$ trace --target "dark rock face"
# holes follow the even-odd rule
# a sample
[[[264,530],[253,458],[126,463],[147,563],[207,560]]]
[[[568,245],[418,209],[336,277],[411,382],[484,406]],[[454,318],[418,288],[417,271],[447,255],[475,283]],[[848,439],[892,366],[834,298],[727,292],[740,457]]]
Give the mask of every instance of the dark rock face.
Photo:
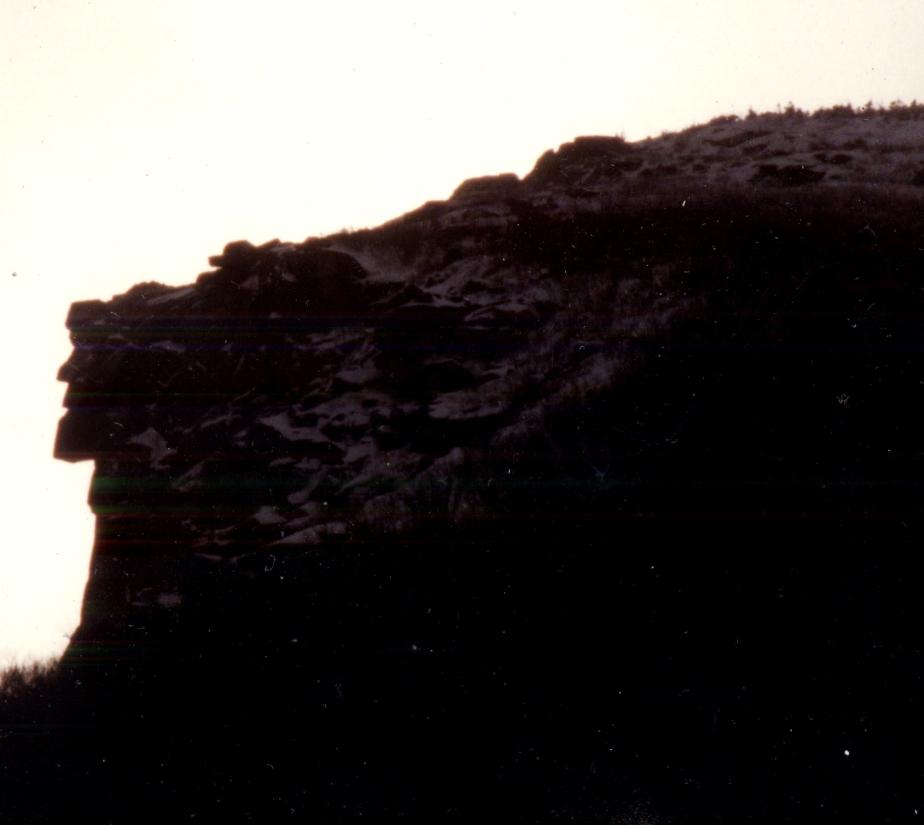
[[[921,807],[921,607],[917,549],[921,540],[924,396],[923,197],[905,182],[924,145],[912,144],[876,177],[860,151],[848,165],[834,150],[855,138],[856,120],[801,125],[826,137],[780,156],[792,119],[768,117],[745,123],[726,121],[642,144],[586,138],[543,157],[530,177],[481,179],[378,229],[289,244],[231,243],[192,287],[143,284],[110,301],[74,304],[68,322],[76,349],[60,373],[69,386],[56,455],[97,462],[90,498],[99,525],[82,621],[64,662],[81,686],[81,724],[48,752],[76,809],[109,817],[350,820],[578,822],[907,820]],[[846,181],[807,169],[824,149]],[[884,139],[893,125],[865,120],[865,134]],[[771,175],[756,143],[775,150]]]

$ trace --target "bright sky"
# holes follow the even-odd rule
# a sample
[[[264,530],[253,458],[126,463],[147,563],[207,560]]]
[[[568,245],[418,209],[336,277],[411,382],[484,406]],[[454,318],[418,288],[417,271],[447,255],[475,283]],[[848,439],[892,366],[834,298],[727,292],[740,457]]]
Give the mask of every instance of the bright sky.
[[[804,108],[848,102],[924,99],[924,1],[912,0],[778,0],[769,4],[734,0],[574,0],[555,2],[383,0],[1,0],[0,25],[0,364],[6,382],[0,422],[4,476],[0,484],[0,663],[59,653],[76,625],[92,540],[92,520],[85,503],[91,466],[56,463],[50,456],[64,388],[54,376],[70,350],[63,324],[69,302],[124,291],[140,280],[189,283],[228,240],[299,240],[349,227],[373,226],[432,199],[446,198],[465,177],[509,171],[525,174],[543,151],[582,134],[621,134],[633,140],[700,122],[719,114],[773,109],[790,101]]]

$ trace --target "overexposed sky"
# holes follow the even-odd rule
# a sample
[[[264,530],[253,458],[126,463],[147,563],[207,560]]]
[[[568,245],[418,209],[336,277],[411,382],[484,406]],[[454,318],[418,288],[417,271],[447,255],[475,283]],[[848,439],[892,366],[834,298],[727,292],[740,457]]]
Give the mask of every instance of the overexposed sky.
[[[790,101],[806,109],[835,103],[924,99],[924,1],[914,0],[781,0],[748,4],[738,0],[617,0],[424,2],[417,0],[1,0],[0,21],[0,362],[5,381],[0,417],[0,452],[5,464],[0,489],[0,662],[59,653],[76,623],[92,540],[92,521],[85,504],[91,466],[56,463],[50,457],[64,387],[54,375],[70,350],[63,322],[70,302],[124,291],[140,280],[189,283],[230,239],[293,240],[382,222],[430,200],[444,198],[466,177],[509,171],[525,174],[543,151],[582,134],[621,134],[631,140],[704,121],[719,114],[773,109]]]

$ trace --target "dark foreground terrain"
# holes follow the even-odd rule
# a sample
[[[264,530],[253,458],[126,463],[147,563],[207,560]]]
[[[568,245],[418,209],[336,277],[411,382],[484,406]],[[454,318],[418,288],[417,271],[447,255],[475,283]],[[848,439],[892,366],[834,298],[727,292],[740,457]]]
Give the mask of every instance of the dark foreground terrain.
[[[924,808],[921,563],[924,462],[924,193],[914,177],[924,144],[912,140],[924,117],[907,109],[886,113],[765,116],[721,122],[642,144],[587,138],[544,156],[530,176],[468,181],[451,197],[373,230],[291,244],[230,244],[191,288],[143,284],[109,302],[77,303],[68,319],[76,349],[60,375],[70,386],[56,450],[61,458],[97,462],[90,502],[97,515],[97,536],[81,626],[57,667],[0,695],[0,819],[4,822],[786,822],[914,822]],[[811,163],[791,154],[815,140]]]

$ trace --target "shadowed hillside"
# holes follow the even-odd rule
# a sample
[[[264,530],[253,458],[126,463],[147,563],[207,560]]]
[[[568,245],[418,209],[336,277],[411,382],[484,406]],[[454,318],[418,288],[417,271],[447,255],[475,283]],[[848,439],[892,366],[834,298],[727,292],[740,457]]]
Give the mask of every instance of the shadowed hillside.
[[[585,137],[541,157],[531,175],[468,180],[452,195],[375,229],[293,243],[231,243],[192,286],[141,284],[107,302],[75,303],[68,320],[75,350],[60,374],[69,387],[55,451],[61,459],[96,461],[90,499],[98,527],[81,624],[57,669],[0,692],[0,799],[11,821],[284,821],[735,822],[912,821],[922,807],[920,579],[924,312],[924,117],[917,106],[886,111],[798,113],[727,119],[640,143]]]

